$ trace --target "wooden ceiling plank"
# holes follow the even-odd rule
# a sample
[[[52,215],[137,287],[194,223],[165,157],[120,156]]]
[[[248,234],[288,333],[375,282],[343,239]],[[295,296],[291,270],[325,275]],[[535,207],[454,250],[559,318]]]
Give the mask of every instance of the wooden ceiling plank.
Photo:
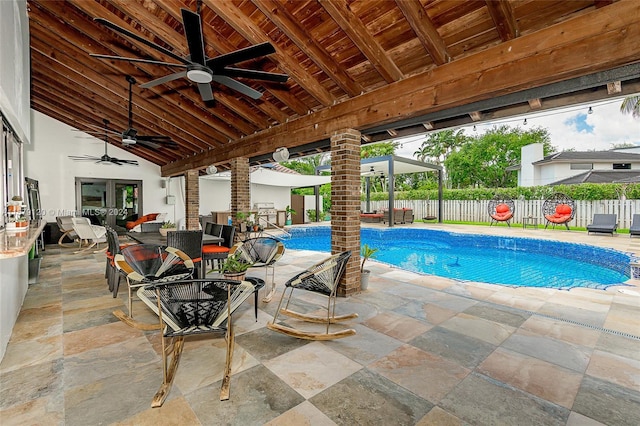
[[[175,175],[195,166],[225,161],[229,158],[262,155],[282,145],[282,139],[285,134],[290,148],[329,138],[335,129],[347,127],[364,129],[458,106],[597,72],[640,61],[640,26],[636,25],[640,17],[640,8],[633,2],[622,1],[607,7],[607,13],[590,12],[530,34],[430,70],[314,113],[266,130],[228,145],[228,152],[212,152],[162,166],[162,176]],[[458,76],[452,81],[451,75]]]
[[[122,12],[130,16],[147,29],[152,29],[155,36],[174,48],[174,52],[183,57],[187,57],[188,53],[185,36],[177,32],[162,21],[158,19],[146,9],[143,5],[133,1],[115,3],[116,7]],[[223,105],[234,112],[241,111],[246,112],[246,108],[242,108],[241,101],[229,96],[216,96],[220,91],[214,89],[214,97]],[[244,122],[232,115],[227,115],[220,118],[240,130],[245,134],[250,134],[256,131],[257,127]],[[157,67],[160,72],[164,72],[164,67]],[[243,114],[239,114],[243,119],[245,118]],[[172,72],[179,71],[175,68]],[[156,74],[156,78],[162,76]]]
[[[239,9],[230,2],[214,0],[204,0],[205,4],[230,25],[240,34],[246,39],[255,44],[269,42],[275,47],[276,51],[273,55],[276,59],[275,61],[282,70],[295,80],[298,85],[308,92],[319,102],[325,106],[333,104],[334,98],[325,88],[318,84],[317,80],[302,67],[298,63],[293,61],[290,57],[280,50],[280,48],[262,32],[252,24],[250,19],[241,13]]]
[[[273,0],[252,0],[255,6],[275,25],[295,43],[297,47],[316,63],[341,89],[351,97],[357,96],[363,92],[363,87],[352,78],[327,51],[298,24],[294,18],[281,3]]]
[[[73,54],[86,65],[90,61],[88,54],[100,49],[102,41],[100,37],[105,37],[104,31],[92,22],[84,21],[82,17],[71,13],[69,9],[60,9],[55,6],[61,6],[63,2],[46,2],[31,8],[30,19],[37,23],[41,18],[40,14],[51,14],[59,19],[50,19],[43,15],[41,26],[49,31],[57,42],[50,45],[70,46],[67,48],[75,53]],[[240,133],[234,131],[209,118],[205,112],[184,101],[185,97],[176,93],[161,94],[159,89],[146,89],[150,93],[155,93],[159,100],[153,101],[153,105],[166,104],[159,119],[169,121],[169,111],[172,118],[176,119],[174,125],[178,125],[185,134],[190,134],[205,146],[212,146],[239,137]],[[139,74],[138,68],[123,61],[118,61],[110,65],[116,71],[114,72],[123,76],[122,81],[118,86],[125,84],[124,75],[135,75]],[[116,96],[127,97],[128,86],[125,91],[111,90]],[[142,97],[137,100],[137,105],[148,105],[149,101]],[[61,21],[75,22],[75,27],[70,28],[63,25]],[[95,67],[86,67],[85,74],[94,73]],[[109,63],[98,60],[98,64],[109,67]],[[111,52],[106,47],[100,53]],[[115,53],[127,53],[120,49]],[[46,6],[47,11],[39,11]],[[107,81],[101,76],[101,81]],[[84,49],[91,48],[91,52]],[[116,47],[110,47],[111,51]],[[108,83],[105,87],[111,87]]]
[[[64,106],[67,105],[64,101],[64,99],[57,99],[53,96],[47,100],[33,99],[32,102],[32,106],[34,110],[38,111],[63,123],[67,123],[76,118],[73,113],[67,114],[62,113],[61,111],[65,111]],[[114,142],[117,139],[110,136],[108,143],[119,148],[124,149],[132,154],[151,162],[159,166],[166,163],[168,159],[157,155],[151,154],[147,151],[136,150],[139,152],[133,152],[129,149],[126,149]],[[96,139],[104,141],[104,135],[100,136],[94,136]],[[73,127],[70,123],[69,126]]]
[[[338,25],[350,38],[363,53],[378,72],[389,83],[401,80],[405,77],[402,72],[390,58],[375,39],[369,33],[366,27],[362,22],[349,8],[346,2],[339,0],[321,0],[320,3],[327,12]]]
[[[534,98],[536,99],[532,99],[528,100],[528,103],[531,109],[533,110],[537,110],[542,108],[542,100],[539,98]]]
[[[618,94],[622,92],[621,81],[616,81],[608,83],[607,84],[607,90],[609,95],[611,95]]]
[[[73,110],[71,121],[63,121],[67,124],[77,128],[91,124],[101,126],[101,119],[108,119],[111,123],[111,129],[117,131],[123,131],[127,126],[118,126],[118,121],[126,123],[127,117],[122,115],[123,109],[116,105],[114,110],[110,106],[114,104],[105,103],[104,98],[99,94],[90,92],[81,85],[73,84],[75,80],[68,76],[56,72],[56,65],[52,63],[46,74],[35,70],[32,73],[33,97],[41,98],[45,92],[48,98],[54,96],[65,100],[76,99],[94,99],[88,107],[86,102],[67,102],[67,109]],[[171,150],[171,154],[166,157],[159,165],[180,157],[175,150]],[[185,147],[185,141],[171,137],[175,142]],[[194,151],[183,148],[185,155]],[[40,59],[41,63],[47,63],[47,59]],[[86,118],[84,122],[78,120],[82,117]],[[40,53],[34,50],[32,54],[36,55]],[[62,91],[57,87],[65,87]],[[143,135],[147,132],[138,131]],[[119,146],[122,147],[121,138]],[[75,87],[76,91],[70,88]]]
[[[424,48],[429,54],[436,65],[441,65],[448,62],[452,59],[442,38],[437,31],[435,26],[430,19],[425,9],[418,0],[396,0],[396,4],[403,14]]]
[[[517,23],[514,16],[509,0],[485,0],[489,13],[494,23],[502,41],[508,41],[518,37],[519,31]]]
[[[240,121],[226,110],[217,105],[213,107],[205,107],[196,89],[182,90],[184,82],[176,81],[165,85],[147,89],[151,93],[164,97],[168,94],[166,88],[171,88],[178,93],[179,97],[189,101],[192,107],[184,102],[179,103],[180,108],[189,109],[191,114],[201,117],[202,125],[211,126],[231,139],[239,138],[242,133],[251,134],[256,129],[247,123]],[[125,39],[130,42],[128,38],[123,37],[100,24],[95,23],[86,35],[92,36],[97,33],[95,41],[103,47],[106,54],[113,54],[126,57],[132,57],[131,53],[120,48],[113,43],[113,39]],[[97,16],[105,18],[118,25],[126,28],[129,24],[95,2],[80,1],[76,3],[76,7],[90,16]],[[151,76],[158,77],[158,70],[165,70],[169,68],[138,63],[134,66],[125,61],[110,61],[97,59],[106,66],[110,66],[116,69],[129,68],[140,70]],[[219,123],[204,118],[207,114],[220,119]],[[130,41],[135,44],[144,52],[145,46],[140,43]],[[140,73],[131,71],[123,74],[137,75]],[[48,8],[53,7],[49,4],[59,2],[44,2]],[[102,52],[88,51],[88,53],[104,53]],[[232,123],[240,126],[233,128]],[[157,57],[154,50],[152,57]],[[76,25],[81,25],[80,21]]]

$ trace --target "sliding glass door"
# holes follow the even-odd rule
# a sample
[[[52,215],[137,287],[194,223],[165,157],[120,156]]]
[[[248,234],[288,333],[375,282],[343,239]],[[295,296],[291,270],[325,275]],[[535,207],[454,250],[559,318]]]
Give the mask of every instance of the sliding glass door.
[[[90,218],[94,224],[124,227],[127,221],[135,220],[143,209],[142,204],[142,180],[136,180],[82,178],[76,178],[76,207],[78,214]]]

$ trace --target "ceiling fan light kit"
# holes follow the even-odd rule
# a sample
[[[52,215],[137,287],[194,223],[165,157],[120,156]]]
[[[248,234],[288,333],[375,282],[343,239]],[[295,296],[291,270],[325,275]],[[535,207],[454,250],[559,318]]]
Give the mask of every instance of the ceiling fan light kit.
[[[217,172],[217,168],[215,165],[211,165],[206,168],[206,174],[211,175],[216,174]]]

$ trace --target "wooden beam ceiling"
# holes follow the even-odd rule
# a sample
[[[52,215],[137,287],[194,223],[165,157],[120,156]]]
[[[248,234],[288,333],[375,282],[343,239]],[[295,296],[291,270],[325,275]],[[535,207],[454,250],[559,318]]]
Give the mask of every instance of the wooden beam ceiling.
[[[214,102],[203,103],[195,85],[184,77],[149,89],[133,88],[133,124],[140,134],[168,134],[180,146],[174,150],[123,147],[128,151],[161,166],[165,177],[214,164],[224,170],[232,157],[246,156],[256,163],[266,162],[276,147],[287,146],[294,157],[325,151],[332,131],[350,126],[363,132],[363,142],[390,139],[390,131],[399,137],[531,109],[582,99],[586,96],[607,96],[606,83],[619,94],[636,87],[637,81],[611,79],[583,95],[554,96],[551,100],[535,94],[522,103],[487,109],[476,108],[458,112],[459,108],[582,76],[640,62],[639,36],[640,4],[632,0],[553,2],[502,0],[491,1],[357,0],[245,0],[231,1],[203,0],[201,14],[206,55],[211,58],[264,42],[272,43],[276,53],[233,65],[239,68],[289,74],[287,83],[274,83],[242,78],[237,79],[264,94],[256,101],[224,86],[213,83]],[[180,8],[196,11],[196,0],[78,0],[56,1],[28,0],[32,57],[32,108],[74,127],[87,131],[108,118],[114,131],[128,128],[128,84],[124,76],[131,75],[141,84],[175,72],[176,68],[152,63],[97,59],[91,53],[176,63],[174,59],[93,20],[99,16],[182,57],[189,55]],[[108,141],[122,147],[117,134]]]

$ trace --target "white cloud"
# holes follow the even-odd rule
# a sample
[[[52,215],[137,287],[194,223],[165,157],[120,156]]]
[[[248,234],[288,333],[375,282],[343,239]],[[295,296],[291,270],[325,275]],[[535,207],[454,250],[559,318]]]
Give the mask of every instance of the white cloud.
[[[578,151],[601,150],[611,149],[613,145],[625,143],[640,145],[640,119],[634,119],[630,114],[622,114],[619,109],[622,99],[618,99],[580,105],[576,105],[562,109],[521,116],[489,123],[476,124],[476,133],[480,134],[497,125],[505,124],[511,127],[519,127],[523,129],[534,127],[542,127],[548,129],[551,139],[551,144],[559,151],[574,149]],[[398,155],[412,158],[414,153],[420,146],[425,136],[414,137],[402,140],[397,140],[401,145],[397,151]],[[594,113],[586,115],[586,124],[594,129],[590,132],[583,130],[579,130],[575,123],[578,116],[586,114],[590,106]],[[462,127],[467,135],[474,134],[473,125]],[[527,125],[522,125],[526,117]]]

